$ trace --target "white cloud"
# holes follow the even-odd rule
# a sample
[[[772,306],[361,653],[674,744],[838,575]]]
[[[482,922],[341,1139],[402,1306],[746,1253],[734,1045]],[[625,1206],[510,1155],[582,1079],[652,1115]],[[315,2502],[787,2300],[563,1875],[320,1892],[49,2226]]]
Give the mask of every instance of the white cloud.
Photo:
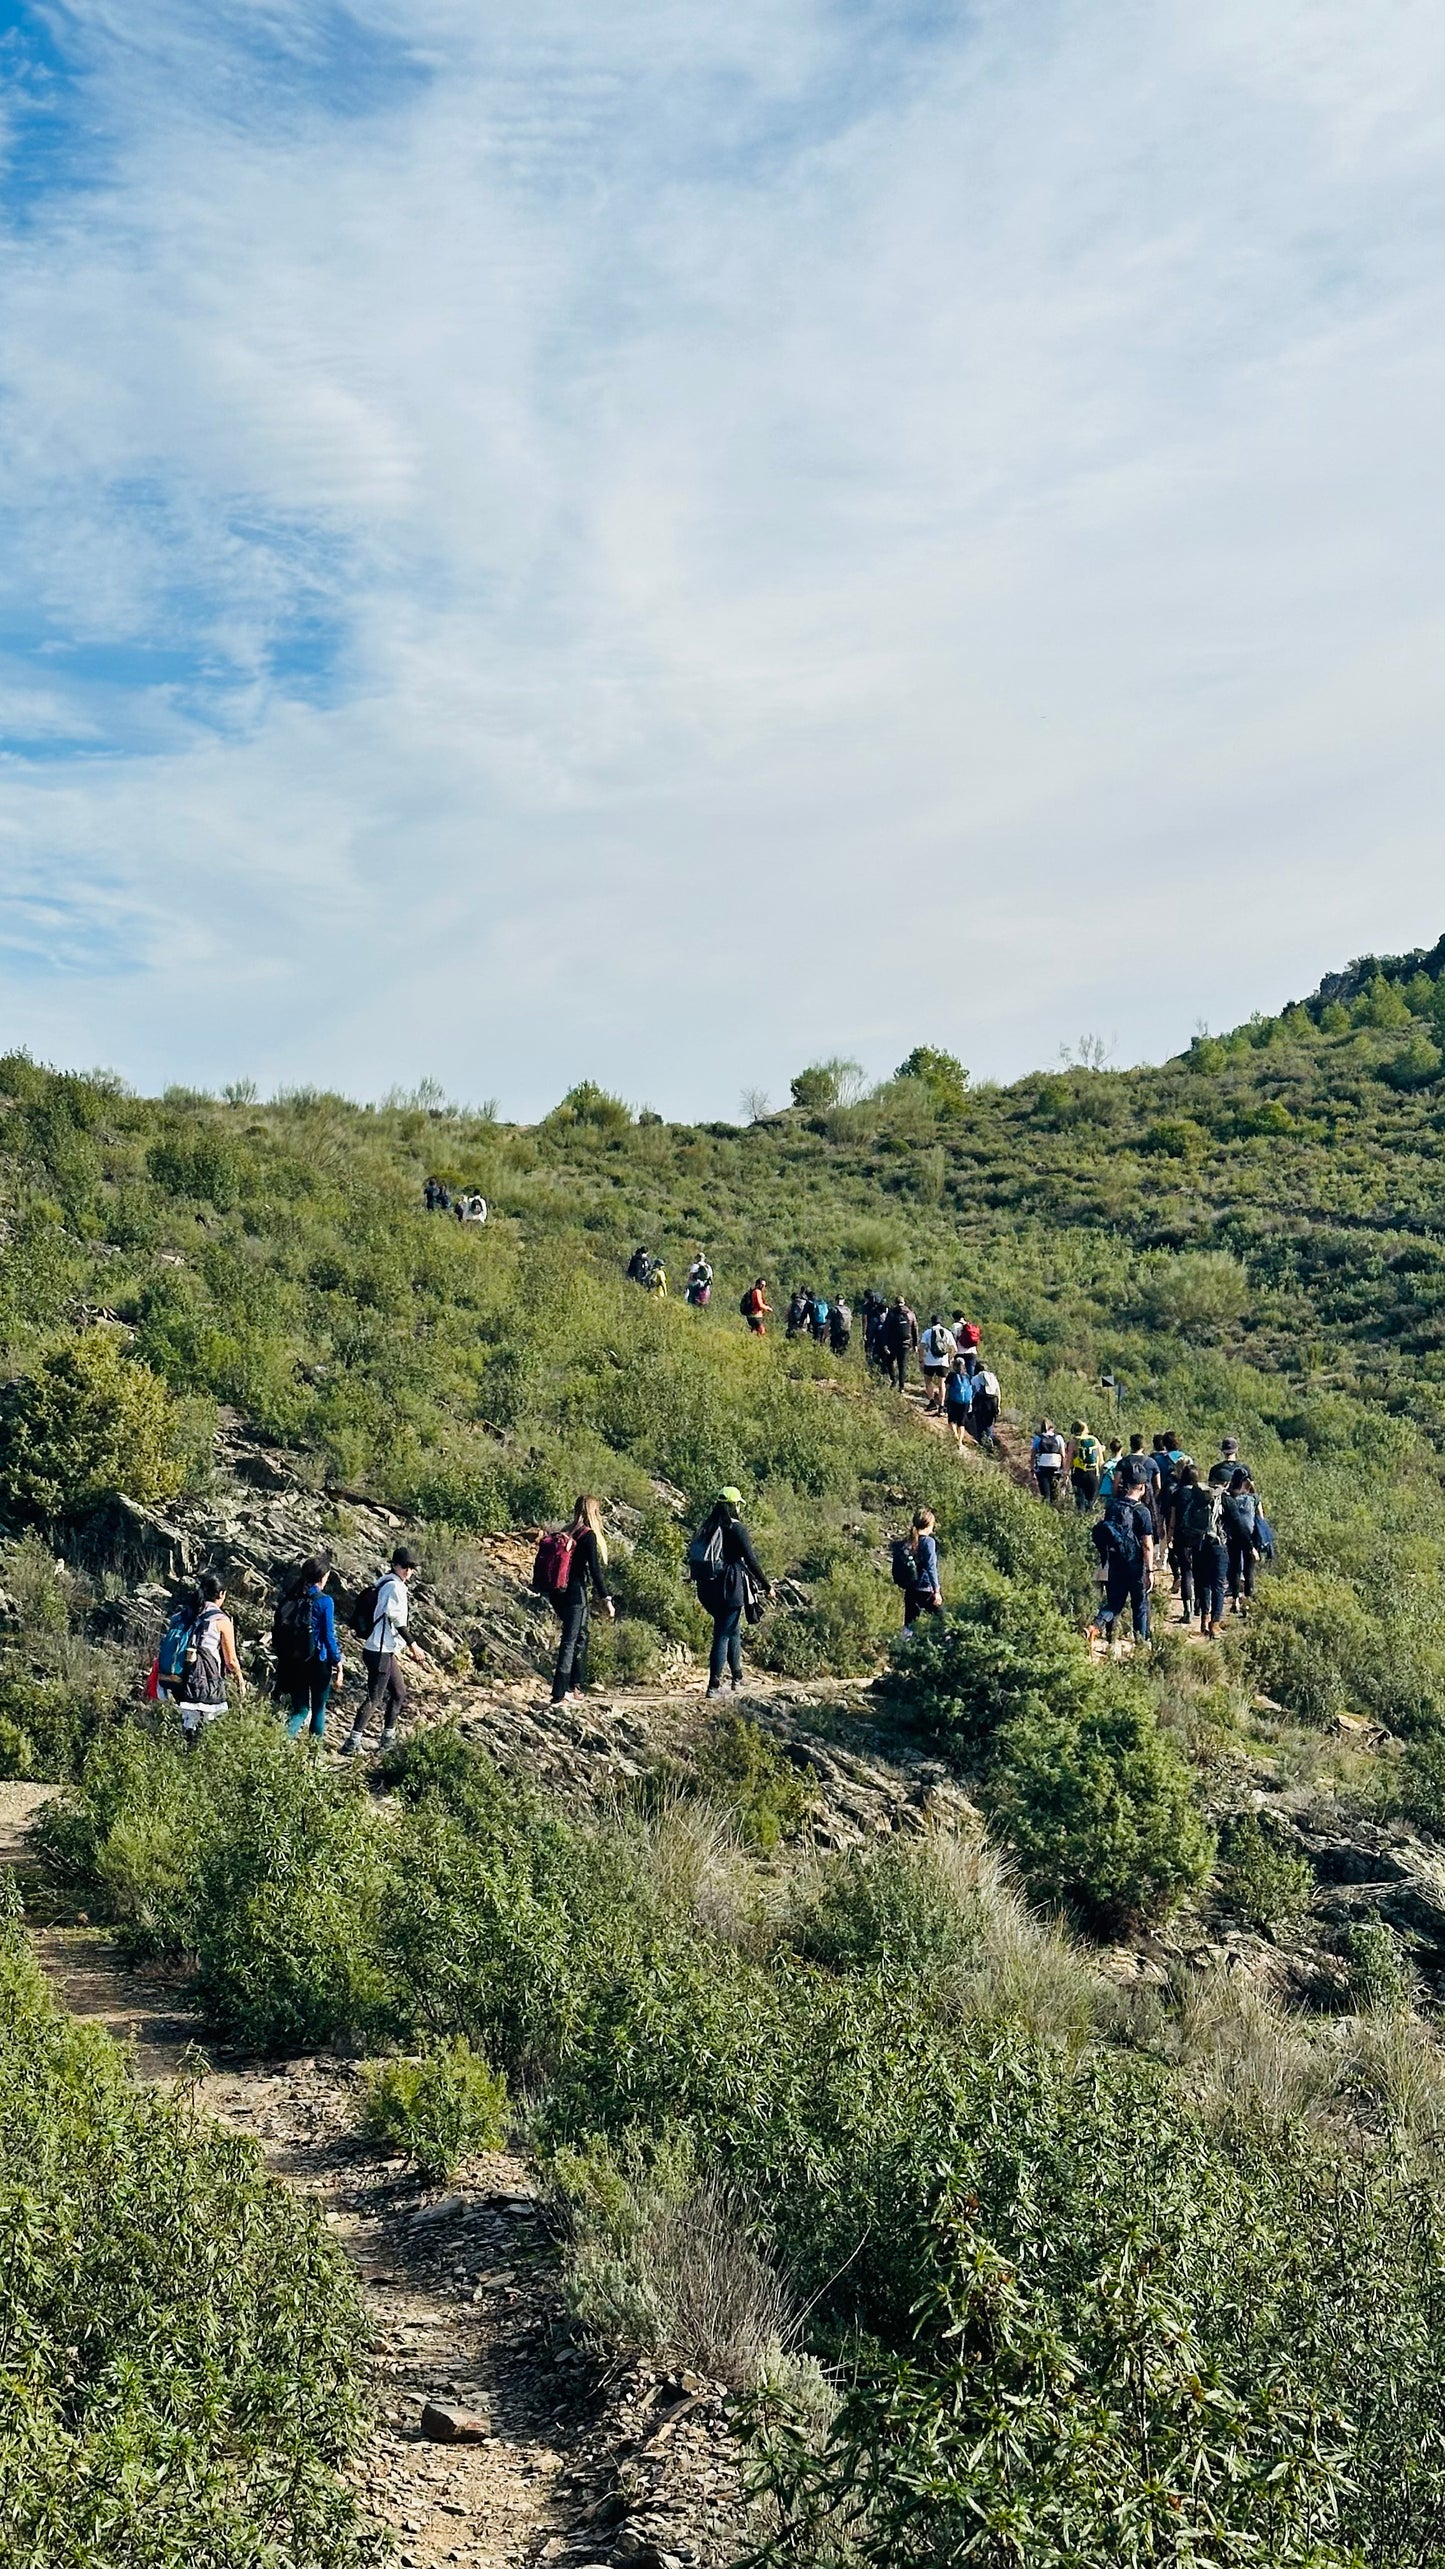
[[[0,499],[22,531],[11,593],[56,646],[10,678],[85,755],[0,769],[0,811],[26,900],[47,873],[98,934],[0,968],[7,1026],[66,1059],[104,1054],[136,1077],[312,1077],[373,1092],[425,1070],[529,1112],[584,1072],[682,1111],[729,1112],[745,1078],[773,1085],[815,1049],[859,1050],[883,1070],[917,1039],[949,1042],[979,1070],[1014,1071],[1096,1025],[1136,1058],[1296,992],[1351,950],[1434,937],[1439,756],[1439,310],[1430,204],[1441,162],[1435,16],[1409,0],[1367,24],[1332,0],[1278,8],[982,11],[869,39],[856,12],[798,1],[716,10],[372,4],[341,48],[324,10],[222,13],[135,0],[86,10],[86,114],[114,143],[100,186],[29,206],[0,275]],[[221,994],[214,1010],[170,1006],[178,928]],[[89,670],[73,644],[162,657]]]

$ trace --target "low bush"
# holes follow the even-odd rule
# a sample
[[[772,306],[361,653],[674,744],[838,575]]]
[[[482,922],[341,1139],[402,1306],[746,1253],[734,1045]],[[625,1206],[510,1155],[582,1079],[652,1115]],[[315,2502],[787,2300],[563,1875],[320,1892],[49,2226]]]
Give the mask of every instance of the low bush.
[[[1087,1708],[1076,1716],[1038,1697],[1027,1699],[1002,1732],[986,1779],[983,1798],[991,1822],[1011,1844],[1034,1897],[1061,1903],[1101,1933],[1115,1933],[1156,1922],[1208,1876],[1214,1857],[1214,1839],[1197,1806],[1191,1774],[1174,1742],[1161,1730],[1151,1705],[1129,1687],[1100,1685]]]
[[[599,2135],[556,2152],[550,2167],[570,2228],[567,2268],[569,2296],[579,2320],[609,2352],[619,2347],[662,2363],[689,2367],[738,2389],[752,2389],[781,2370],[780,2357],[794,2327],[782,2281],[751,2241],[742,2206],[700,2168],[694,2146],[683,2136],[628,2133],[615,2145]]]
[[[1416,1982],[1405,1958],[1399,1939],[1382,1919],[1366,1919],[1346,1930],[1341,1943],[1349,1989],[1355,2004],[1367,2012],[1385,2014],[1404,2011],[1410,2005]]]
[[[798,1832],[814,1798],[810,1785],[769,1736],[758,1725],[731,1709],[720,1717],[696,1750],[695,1769],[700,1788],[730,1811],[745,1844],[765,1852]]]
[[[1250,1924],[1263,1929],[1297,1924],[1309,1907],[1314,1892],[1314,1876],[1306,1860],[1290,1851],[1254,1812],[1232,1817],[1222,1833],[1216,1886],[1227,1905]]]
[[[465,2157],[502,2147],[507,2131],[507,2084],[464,2040],[438,2041],[415,2057],[386,2059],[364,2065],[362,2073],[367,2127],[377,2139],[406,2153],[428,2184],[453,2178]]]
[[[125,1351],[114,1331],[97,1326],[47,1355],[35,1372],[0,1386],[0,1510],[14,1521],[50,1523],[81,1513],[117,1491],[148,1504],[166,1500],[183,1486],[192,1457],[185,1415],[171,1399],[163,1382]]]

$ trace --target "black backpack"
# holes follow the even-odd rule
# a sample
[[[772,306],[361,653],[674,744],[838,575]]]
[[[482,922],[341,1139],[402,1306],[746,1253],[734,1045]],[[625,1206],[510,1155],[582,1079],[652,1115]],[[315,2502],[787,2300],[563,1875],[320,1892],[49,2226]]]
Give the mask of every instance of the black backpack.
[[[309,1664],[316,1655],[311,1590],[303,1587],[294,1589],[279,1601],[275,1614],[272,1633],[273,1650],[278,1665],[300,1667]]]
[[[917,1565],[912,1545],[907,1538],[896,1538],[891,1545],[891,1566],[893,1583],[900,1588],[907,1589],[917,1584]]]
[[[348,1618],[349,1630],[364,1642],[369,1640],[376,1623],[381,1580],[376,1580],[359,1595],[352,1607]]]
[[[1111,1505],[1092,1530],[1092,1538],[1101,1562],[1106,1568],[1113,1564],[1132,1568],[1141,1557],[1132,1501]]]
[[[752,1295],[754,1288],[750,1287],[741,1297],[739,1307],[740,1313],[746,1318],[752,1318],[754,1314]]]

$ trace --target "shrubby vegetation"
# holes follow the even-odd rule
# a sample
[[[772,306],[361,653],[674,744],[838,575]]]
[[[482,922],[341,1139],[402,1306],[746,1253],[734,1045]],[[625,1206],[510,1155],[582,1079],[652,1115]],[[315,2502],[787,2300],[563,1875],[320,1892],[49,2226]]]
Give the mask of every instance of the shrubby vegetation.
[[[1135,1073],[1078,1062],[1005,1090],[972,1088],[951,1056],[920,1046],[874,1094],[844,1060],[801,1072],[790,1109],[747,1126],[669,1126],[584,1083],[530,1132],[424,1094],[369,1111],[328,1096],[132,1099],[113,1085],[0,1062],[3,1586],[18,1618],[0,1655],[0,1767],[84,1778],[45,1826],[47,1861],[141,1953],[191,1965],[208,2021],[230,2040],[278,2051],[344,2037],[381,2055],[371,2110],[430,2173],[498,2128],[503,2078],[528,2099],[573,2225],[576,2305],[586,2324],[796,2402],[799,2326],[846,2385],[798,2434],[769,2410],[768,2470],[786,2520],[778,2557],[849,2561],[1189,2558],[1403,2569],[1445,2545],[1439,2411],[1441,2086],[1412,2030],[1409,1963],[1384,1930],[1339,1954],[1352,2019],[1328,2040],[1212,1987],[1127,2006],[1036,1910],[1063,1910],[1089,1934],[1151,1924],[1207,1879],[1216,1856],[1191,1769],[1261,1696],[1297,1724],[1363,1713],[1406,1743],[1391,1768],[1394,1807],[1445,1835],[1445,1522],[1435,1437],[1445,1422],[1444,1253],[1436,1236],[1445,990],[1443,950],[1342,975],[1311,1001]],[[983,1851],[950,1840],[833,1860],[785,1855],[808,1786],[747,1723],[721,1726],[701,1762],[704,1804],[669,1796],[590,1827],[506,1780],[450,1731],[411,1741],[390,1765],[385,1817],[359,1780],[287,1748],[265,1716],[231,1717],[186,1758],[129,1711],[103,1593],[59,1567],[86,1512],[117,1490],[155,1507],[203,1480],[212,1404],[228,1404],[335,1489],[364,1486],[445,1546],[556,1514],[593,1486],[630,1530],[616,1548],[621,1621],[597,1642],[610,1681],[648,1677],[702,1629],[681,1569],[686,1519],[732,1481],[787,1599],[756,1637],[763,1663],[791,1677],[877,1668],[899,1620],[885,1539],[921,1503],[938,1515],[951,1617],[894,1651],[888,1700],[963,1770],[1036,1909],[1003,1886]],[[735,1288],[761,1270],[775,1287],[901,1285],[918,1309],[969,1307],[1016,1412],[1179,1430],[1201,1459],[1237,1433],[1274,1520],[1281,1560],[1209,1681],[1180,1667],[1182,1644],[1099,1668],[1077,1638],[1093,1592],[1083,1528],[923,1435],[851,1357],[744,1332]],[[1217,1891],[1237,1917],[1286,1930],[1310,1886],[1265,1828],[1227,1827]],[[642,1297],[619,1274],[639,1238],[679,1273],[700,1243],[719,1271],[709,1314]],[[418,1210],[429,1170],[490,1200],[481,1234]]]
[[[1438,2205],[1409,2119],[1340,2128],[1380,2065],[1318,2052],[1320,2114],[1280,2113],[1276,2094],[1234,2077],[1222,2095],[1196,2095],[1182,2018],[1128,2012],[1070,1951],[1026,1919],[981,1855],[942,1841],[810,1862],[783,1905],[681,1806],[584,1825],[509,1782],[454,1733],[430,1732],[396,1758],[392,1819],[256,1719],[207,1734],[193,1757],[136,1735],[97,1746],[86,1786],[48,1830],[52,1862],[105,1886],[123,1930],[153,1952],[200,1951],[203,1998],[217,2024],[280,2042],[338,2035],[425,2044],[421,2057],[464,2063],[463,2040],[530,2088],[534,2125],[577,2229],[574,2295],[587,2324],[709,2363],[762,2389],[784,2377],[803,2308],[812,2343],[853,2385],[826,2431],[770,2427],[768,2472],[806,2556],[908,2559],[906,2494],[924,2500],[915,2556],[930,2559],[973,2523],[985,2558],[1007,2559],[1010,2530],[1084,2561],[1158,2552],[1167,2528],[1222,2563],[1247,2532],[1302,2564],[1428,2560],[1445,2524],[1445,2465],[1433,2430],[1445,2278]],[[329,1898],[296,1933],[300,1849],[328,1854]],[[137,1810],[174,1817],[136,1835]]]
[[[40,2569],[188,2569],[200,2559],[236,2569],[353,2569],[378,2557],[336,2469],[360,2436],[354,2370],[366,2330],[346,2265],[318,2221],[263,2172],[255,2147],[198,2114],[188,2093],[149,2094],[132,2085],[116,2045],[56,2013],[13,1916],[0,1920],[0,2194],[6,2250],[0,2275],[0,2513],[7,2556]]]

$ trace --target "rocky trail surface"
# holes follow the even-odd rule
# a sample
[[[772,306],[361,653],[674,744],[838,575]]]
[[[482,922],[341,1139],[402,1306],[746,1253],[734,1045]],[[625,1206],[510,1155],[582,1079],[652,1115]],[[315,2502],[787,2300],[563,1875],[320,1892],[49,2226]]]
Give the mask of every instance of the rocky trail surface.
[[[575,2335],[561,2296],[557,2247],[531,2171],[515,2156],[478,2158],[446,2193],[422,2188],[400,2160],[382,2158],[360,2133],[356,2066],[330,2054],[272,2062],[209,2047],[178,1985],[129,1965],[111,1936],[81,1923],[40,1925],[35,1948],[57,1998],[77,2019],[99,2025],[131,2048],[135,2076],[152,2085],[192,2082],[205,2109],[255,2142],[273,2175],[312,2204],[354,2266],[370,2320],[374,2426],[350,2473],[369,2515],[390,2531],[402,2569],[534,2569],[534,2564],[628,2564],[628,2569],[723,2569],[744,2544],[747,2521],[741,2451],[722,2386],[634,2365],[604,2368]],[[0,1860],[27,1876],[26,1828],[55,1787],[0,1783]]]

